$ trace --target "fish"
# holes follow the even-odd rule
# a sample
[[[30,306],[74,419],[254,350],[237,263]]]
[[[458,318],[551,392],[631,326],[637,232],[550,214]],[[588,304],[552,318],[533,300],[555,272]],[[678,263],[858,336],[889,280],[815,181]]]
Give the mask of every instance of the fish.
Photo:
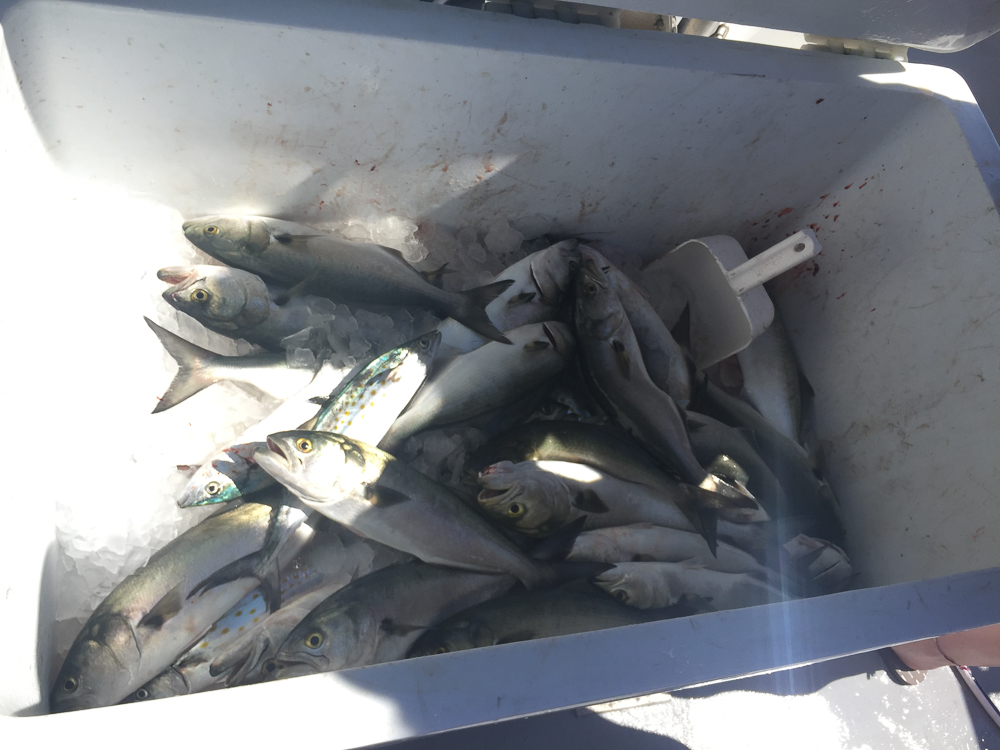
[[[593,581],[620,603],[642,609],[667,607],[691,602],[700,609],[723,610],[778,602],[784,598],[781,591],[746,573],[729,573],[710,570],[695,562],[635,562],[621,563],[597,576]]]
[[[255,588],[262,586],[272,607],[279,606],[277,579],[282,559],[291,560],[311,535],[306,512],[281,503],[284,492],[275,492],[271,503],[249,502],[207,518],[154,553],[146,564],[122,581],[95,609],[74,641],[58,673],[49,700],[53,713],[116,704],[171,666],[178,656],[194,645],[223,614]]]
[[[313,396],[321,396],[340,374],[330,369],[319,382],[302,391],[291,406],[274,413],[242,434],[235,443],[214,456],[192,476],[178,502],[181,508],[231,501],[271,484],[274,480],[253,461],[253,451],[261,447],[268,432],[304,424],[321,431],[335,431],[369,441],[380,440],[423,383],[432,367],[440,346],[440,333],[432,331],[378,357],[363,368],[341,388],[334,390],[317,412]]]
[[[343,545],[335,534],[317,535],[294,561],[281,568],[280,590],[282,605],[280,610],[273,612],[260,587],[251,592],[214,623],[205,636],[168,669],[132,693],[124,702],[139,702],[195,693],[226,687],[232,683],[224,672],[213,668],[218,660],[240,648],[240,643],[255,643],[269,623],[276,624],[279,613],[286,617],[307,604],[299,619],[324,599],[351,581],[357,561],[349,558]],[[251,655],[248,650],[243,659]]]
[[[512,429],[490,439],[470,456],[467,465],[474,483],[476,474],[491,465],[504,460],[513,462],[546,460],[576,462],[586,464],[618,478],[641,483],[653,488],[671,490],[677,484],[660,462],[656,461],[632,436],[619,429],[575,421],[561,421],[556,420],[529,423]]]
[[[280,305],[274,301],[288,295],[276,288],[270,287],[256,274],[226,266],[196,265],[189,267],[169,267],[160,269],[157,273],[158,278],[172,285],[161,295],[172,307],[192,317],[208,329],[226,336],[243,339],[271,351],[284,352],[283,339],[299,332],[311,325],[314,317],[313,308],[321,301],[330,304],[326,299],[304,294],[296,294]]]
[[[750,554],[725,542],[720,542],[715,557],[709,554],[704,540],[697,533],[645,523],[638,523],[619,527],[601,528],[583,532],[576,536],[565,559],[571,561],[618,563],[642,561],[669,562],[684,562],[692,560],[709,570],[728,573],[746,573],[777,588],[782,586],[781,576],[777,572],[762,565]]]
[[[501,595],[516,583],[514,576],[469,572],[420,563],[410,563],[388,567],[363,577],[325,600],[295,627],[272,660],[266,661],[262,669],[269,680],[369,665],[402,659],[423,631],[453,614],[474,605]]]
[[[705,492],[691,494],[695,511],[689,515],[710,544],[714,544],[714,514],[721,508],[738,507],[757,508],[753,498],[723,482],[704,468],[694,456],[681,412],[671,397],[653,384],[645,369],[635,336],[620,300],[604,274],[593,259],[585,259],[577,279],[575,318],[583,372],[589,388],[604,410],[641,442],[655,456],[669,465],[686,483]]]
[[[800,534],[784,544],[783,549],[792,565],[800,570],[800,578],[806,579],[812,592],[824,594],[837,592],[845,589],[855,574],[849,559],[843,550],[827,541]]]
[[[209,663],[215,654],[237,638],[246,628],[262,621],[269,611],[266,601],[261,598],[261,591],[257,589],[248,594],[212,626],[200,642],[196,644],[169,668],[130,694],[122,703],[140,702],[196,693],[224,687],[224,681],[212,677],[209,672]]]
[[[178,364],[178,371],[166,392],[159,399],[153,413],[160,413],[177,405],[214,383],[229,381],[281,400],[305,386],[316,374],[316,366],[290,366],[285,355],[269,353],[243,356],[228,356],[215,353],[191,343],[155,323],[148,318],[143,319],[160,340],[165,349]]]
[[[800,374],[790,341],[779,314],[775,310],[775,316],[770,326],[737,355],[743,378],[743,389],[750,404],[782,434],[795,442],[799,442],[802,413],[802,395],[800,387]]]
[[[679,506],[688,501],[688,489],[674,480],[672,488],[662,487],[657,489],[635,482],[629,482],[584,464],[561,461],[538,460],[515,463],[504,461],[486,468],[477,478],[482,489],[476,498],[481,509],[496,521],[531,537],[546,536],[580,518],[585,518],[583,530],[648,523],[686,531],[696,531],[695,527]],[[719,520],[718,534],[742,549],[755,552],[763,546],[766,535],[760,524],[740,524]],[[711,552],[711,548],[705,540],[705,552]]]
[[[258,464],[313,509],[360,535],[417,557],[424,562],[483,572],[513,574],[530,589],[552,582],[555,574],[548,565],[529,558],[473,509],[445,488],[387,453],[369,445],[336,434],[305,431],[290,431],[269,435],[266,446],[253,453]]]
[[[701,505],[706,501],[701,495],[694,495],[693,487],[678,493],[678,482],[642,446],[626,432],[598,425],[568,421],[543,421],[530,423],[496,436],[472,454],[467,462],[467,481],[475,482],[475,472],[481,472],[501,461],[517,462],[548,460],[584,464],[612,477],[642,484],[671,498],[688,518],[688,524],[681,528],[692,528],[706,536],[710,549],[715,544],[711,529],[705,529]],[[741,502],[716,508],[715,513],[721,512],[740,522],[750,518],[759,518],[760,506],[755,502]],[[635,522],[653,519],[636,518]]]
[[[381,441],[423,386],[434,366],[441,342],[441,332],[432,331],[376,358],[323,406],[312,426],[314,430],[341,434],[363,442],[375,445]]]
[[[456,614],[425,633],[414,643],[407,654],[409,658],[435,655],[522,641],[566,635],[646,622],[663,617],[652,617],[643,612],[624,606],[588,587],[569,586],[553,590],[513,594],[477,605]]]
[[[232,444],[215,453],[195,471],[186,484],[176,504],[181,508],[233,501],[270,486],[274,483],[266,473],[258,469],[253,459],[253,451],[262,444],[270,432],[302,424],[315,417],[318,409],[314,399],[318,397],[327,398],[343,379],[343,371],[326,360],[309,383],[293,396],[286,400],[266,417],[243,432]]]
[[[204,252],[229,265],[271,278],[289,286],[345,303],[425,308],[443,317],[451,317],[482,336],[505,344],[509,341],[490,321],[484,307],[514,282],[507,280],[462,292],[445,291],[431,284],[395,250],[375,244],[351,241],[305,226],[263,217],[247,216],[208,216],[184,222],[182,228],[187,239]]]
[[[636,339],[649,378],[658,388],[668,394],[680,408],[685,408],[691,400],[692,390],[688,357],[674,339],[666,325],[653,308],[643,290],[593,248],[580,246],[581,261],[594,260],[619,298]]]
[[[457,356],[428,381],[378,444],[385,450],[392,452],[408,437],[424,430],[456,423],[493,410],[509,408],[510,404],[555,378],[570,362],[574,353],[575,343],[571,330],[565,324],[550,321],[545,323],[526,325],[508,332],[512,346],[491,342],[471,352]]]
[[[587,259],[577,279],[575,320],[585,375],[589,386],[602,407],[656,456],[673,468],[685,483],[698,486],[709,479],[709,474],[694,457],[680,411],[671,397],[653,384],[645,369],[635,336],[620,300],[606,276],[592,259]]]
[[[498,330],[505,332],[525,325],[553,320],[568,298],[573,276],[579,264],[578,241],[570,238],[530,254],[507,268],[494,278],[492,284],[512,280],[511,285],[485,307],[486,313]],[[442,333],[444,344],[463,352],[470,352],[489,341],[452,320],[445,320],[438,328]]]
[[[711,382],[704,383],[698,411],[704,412],[724,423],[735,427],[770,469],[784,490],[788,501],[788,512],[800,517],[813,519],[814,523],[809,529],[809,534],[843,547],[846,535],[839,511],[839,504],[830,486],[816,475],[812,458],[799,444],[784,435],[750,405],[738,398],[729,394]]]

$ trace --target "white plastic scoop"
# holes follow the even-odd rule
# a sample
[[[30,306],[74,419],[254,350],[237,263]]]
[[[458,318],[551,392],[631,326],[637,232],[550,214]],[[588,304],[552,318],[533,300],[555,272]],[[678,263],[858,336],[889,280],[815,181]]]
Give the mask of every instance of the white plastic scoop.
[[[646,267],[651,272],[667,274],[684,292],[690,305],[691,329],[691,352],[697,368],[704,369],[746,348],[773,320],[774,310],[771,300],[761,284],[815,256],[821,247],[813,232],[806,228],[749,260],[738,241],[728,236],[715,236],[687,241]]]

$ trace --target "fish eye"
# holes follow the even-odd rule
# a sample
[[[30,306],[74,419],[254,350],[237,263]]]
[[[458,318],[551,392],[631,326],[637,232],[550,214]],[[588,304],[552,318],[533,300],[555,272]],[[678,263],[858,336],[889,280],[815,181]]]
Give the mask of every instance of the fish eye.
[[[213,496],[219,493],[221,489],[221,484],[215,481],[212,481],[206,485],[205,490],[208,495]]]
[[[136,700],[140,701],[148,699],[150,695],[149,691],[143,687],[135,691],[134,695]]]
[[[314,649],[319,648],[322,644],[324,639],[322,633],[318,632],[313,632],[305,638],[304,642],[307,648]]]
[[[61,686],[61,690],[65,693],[73,693],[78,688],[79,684],[79,680],[74,677],[69,677],[64,680]]]
[[[313,449],[313,445],[312,441],[306,438],[300,438],[295,443],[296,447],[300,452],[305,453],[310,453]]]
[[[586,284],[584,288],[586,294],[593,297],[597,292],[597,288],[595,284],[591,282]]]
[[[624,603],[628,602],[629,596],[626,590],[620,589],[616,589],[611,592],[613,597],[618,601]]]
[[[418,346],[422,349],[427,349],[430,344],[429,338],[421,338],[418,342]]]
[[[447,653],[448,651],[447,646],[442,645],[435,648],[431,653],[433,655],[437,655]]]
[[[261,669],[261,674],[267,675],[273,673],[277,668],[277,662],[273,659],[269,659],[264,662]]]
[[[191,297],[195,302],[202,303],[207,302],[210,298],[210,294],[205,290],[200,288],[193,291]]]
[[[203,232],[207,235],[212,236],[218,235],[220,231],[219,227],[215,225],[209,225],[204,228]]]
[[[519,517],[523,515],[525,511],[525,507],[521,504],[516,502],[510,504],[507,509],[507,514],[511,517],[515,518]]]

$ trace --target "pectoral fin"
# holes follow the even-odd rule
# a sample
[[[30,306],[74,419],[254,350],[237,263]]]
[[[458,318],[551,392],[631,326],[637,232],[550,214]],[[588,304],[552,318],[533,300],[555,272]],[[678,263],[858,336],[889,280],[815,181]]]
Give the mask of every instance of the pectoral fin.
[[[536,294],[535,292],[528,292],[526,291],[512,297],[507,301],[507,305],[512,307],[530,302],[535,298]]]
[[[578,491],[572,502],[573,506],[586,512],[593,513],[606,513],[610,510],[607,505],[603,503],[595,491],[588,489]]]
[[[410,496],[400,491],[387,487],[374,484],[364,484],[364,494],[365,498],[371,505],[381,507],[388,507],[411,500]]]
[[[168,620],[179,612],[183,605],[183,582],[174,587],[157,602],[153,607],[138,623],[138,627],[144,627],[158,629]]]
[[[623,343],[614,338],[611,343],[620,372],[626,380],[630,380],[630,370],[631,368],[630,357]]]
[[[316,274],[311,274],[306,277],[282,293],[276,296],[273,301],[276,305],[281,306],[286,304],[295,297],[304,293]]]
[[[426,630],[428,626],[422,625],[410,625],[394,621],[390,618],[387,618],[382,621],[380,628],[387,634],[392,635],[404,636],[419,631]]]
[[[301,234],[281,233],[272,235],[276,241],[284,245],[288,245],[298,241],[304,241],[314,237],[320,237],[325,235],[319,234]]]

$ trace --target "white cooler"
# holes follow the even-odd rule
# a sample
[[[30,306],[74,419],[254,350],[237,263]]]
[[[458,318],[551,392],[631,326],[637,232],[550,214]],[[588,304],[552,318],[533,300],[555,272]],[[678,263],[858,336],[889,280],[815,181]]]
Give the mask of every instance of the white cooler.
[[[6,748],[60,741],[86,745],[124,735],[148,748],[238,742],[237,717],[255,711],[254,744],[284,747],[294,738],[320,738],[325,748],[347,748],[778,669],[1000,621],[1000,218],[1000,150],[965,83],[949,69],[863,57],[522,18],[401,0],[257,3],[148,0],[114,4],[32,1],[2,5],[0,193],[7,263],[0,305],[7,355],[1,382],[4,523],[0,527],[0,741]],[[150,488],[140,479],[207,452],[213,415],[190,410],[192,445],[164,444],[149,400],[166,382],[162,353],[140,317],[154,309],[162,286],[152,276],[181,238],[180,219],[221,212],[249,212],[316,224],[389,217],[461,227],[496,221],[603,238],[650,259],[689,238],[728,233],[752,254],[809,225],[824,246],[817,260],[776,280],[772,290],[816,397],[817,421],[859,576],[855,590],[831,596],[394,663],[188,697],[59,715],[45,715],[62,572],[54,528],[67,520],[114,535]],[[863,2],[836,3],[837,13],[795,1],[753,15],[737,3],[634,0],[629,7],[940,49],[958,49],[1000,28],[996,3],[926,4],[895,3],[872,15]]]

